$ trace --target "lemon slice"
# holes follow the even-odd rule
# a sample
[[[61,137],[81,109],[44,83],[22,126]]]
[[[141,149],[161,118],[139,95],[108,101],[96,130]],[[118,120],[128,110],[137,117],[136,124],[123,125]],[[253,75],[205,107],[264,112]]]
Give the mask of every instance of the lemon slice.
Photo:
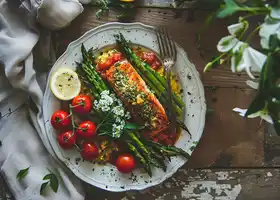
[[[50,82],[50,88],[53,93],[58,99],[63,100],[70,100],[74,98],[75,96],[79,95],[81,88],[81,83],[76,72],[68,68],[60,68],[56,71],[55,71],[51,77]]]

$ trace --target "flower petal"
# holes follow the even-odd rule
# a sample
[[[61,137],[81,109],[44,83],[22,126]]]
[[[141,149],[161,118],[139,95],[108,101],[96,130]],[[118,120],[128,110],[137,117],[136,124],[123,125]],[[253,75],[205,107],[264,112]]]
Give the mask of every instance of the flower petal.
[[[273,124],[273,120],[272,120],[271,116],[267,115],[261,115],[261,118],[267,122]]]
[[[269,40],[270,36],[276,33],[278,37],[279,40],[280,38],[280,21],[278,20],[274,20],[269,17],[267,17],[262,25],[261,30],[260,28],[259,34],[261,38],[261,46],[265,49],[269,49]]]
[[[235,71],[240,72],[242,71],[245,69],[250,78],[255,79],[251,71],[256,72],[260,72],[265,62],[267,57],[263,54],[250,47],[246,46],[249,44],[240,41],[232,48],[233,55],[231,59],[231,69],[234,73]],[[240,48],[243,48],[243,52],[242,57],[239,63],[238,62],[238,66],[235,66],[235,62],[237,58],[236,58],[234,54],[239,51],[240,51]]]
[[[249,80],[247,80],[246,83],[248,86],[252,88],[257,90],[259,86],[259,84],[260,83]]]
[[[248,47],[248,55],[251,62],[251,66],[250,66],[252,71],[256,72],[260,72],[267,58],[267,56],[254,49],[250,47]]]
[[[273,7],[271,10],[270,16],[275,19],[280,19],[280,8],[278,7]]]
[[[237,107],[233,109],[234,112],[238,112],[240,116],[245,117],[245,115],[247,111],[247,109],[244,109],[238,108]]]
[[[236,36],[236,33],[241,29],[243,29],[244,25],[243,23],[239,23],[235,24],[228,26],[228,30],[229,32],[232,36]]]
[[[260,117],[262,114],[262,112],[260,111],[249,115],[248,114],[248,118],[253,118]]]
[[[218,44],[217,47],[218,51],[221,52],[227,52],[233,48],[238,42],[238,41],[234,36],[230,35],[222,38],[221,39]]]

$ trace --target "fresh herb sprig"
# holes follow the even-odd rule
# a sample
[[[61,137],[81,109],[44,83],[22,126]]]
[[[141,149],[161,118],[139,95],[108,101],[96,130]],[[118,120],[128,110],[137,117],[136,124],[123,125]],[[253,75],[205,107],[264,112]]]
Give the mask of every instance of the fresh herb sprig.
[[[44,195],[45,188],[49,185],[50,187],[53,191],[53,192],[57,193],[59,185],[59,182],[57,176],[53,173],[52,172],[48,174],[43,177],[43,180],[46,180],[46,182],[42,183],[40,189],[40,195]]]
[[[16,177],[18,180],[22,180],[29,172],[30,167],[24,169],[22,169],[19,171]]]

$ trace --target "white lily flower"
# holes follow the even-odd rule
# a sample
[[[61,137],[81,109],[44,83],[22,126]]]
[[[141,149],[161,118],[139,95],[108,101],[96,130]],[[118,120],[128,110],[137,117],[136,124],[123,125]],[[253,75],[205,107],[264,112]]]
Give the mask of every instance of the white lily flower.
[[[280,9],[278,8],[272,8],[272,10],[270,14],[271,17],[266,17],[265,21],[261,26],[261,30],[260,28],[259,34],[261,38],[261,46],[266,49],[270,48],[269,47],[269,39],[271,35],[276,34],[277,34],[278,39],[280,39]]]
[[[231,58],[231,70],[234,72],[240,72],[244,70],[245,70],[250,77],[250,78],[254,79],[255,78],[251,72],[251,71],[256,72],[260,72],[265,62],[267,57],[263,54],[259,52],[252,48],[246,43],[239,41],[232,50],[233,54],[233,55]],[[239,51],[243,52],[242,53],[242,55],[240,61],[237,66],[236,65],[235,67],[236,59],[238,59],[236,54],[235,53]]]
[[[231,50],[238,42],[240,40],[236,39],[236,37],[237,33],[245,27],[244,23],[239,23],[235,24],[228,26],[228,30],[230,34],[230,35],[223,37],[219,42],[217,46],[218,51],[221,52],[227,52]]]
[[[254,79],[255,78],[251,72],[251,71],[256,72],[260,72],[264,63],[265,63],[267,57],[263,54],[250,47],[247,43],[240,41],[235,37],[239,34],[236,33],[238,33],[244,29],[246,25],[245,23],[239,23],[228,26],[228,30],[230,34],[230,35],[223,37],[219,42],[217,46],[218,51],[223,53],[227,52],[232,51],[233,54],[231,58],[231,68],[232,72],[240,72],[244,70],[245,70],[250,77],[250,78]]]
[[[260,118],[268,122],[269,123],[273,124],[273,121],[271,117],[269,116],[267,111],[265,110],[261,110],[261,111],[254,113],[248,116],[248,118],[251,118],[262,117]],[[245,115],[247,111],[247,109],[235,108],[233,110],[234,112],[238,112],[240,116],[245,117]]]

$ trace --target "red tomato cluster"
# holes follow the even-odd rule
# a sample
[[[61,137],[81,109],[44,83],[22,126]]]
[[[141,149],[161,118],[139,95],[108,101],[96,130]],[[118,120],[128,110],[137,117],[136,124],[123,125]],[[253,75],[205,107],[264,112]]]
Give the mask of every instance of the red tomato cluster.
[[[115,52],[110,55],[110,56],[103,59],[98,60],[97,65],[98,70],[103,71],[107,69],[114,64],[122,59],[122,54],[119,52]]]
[[[58,110],[54,112],[51,118],[51,123],[54,129],[60,132],[57,136],[57,140],[62,149],[70,149],[77,145],[77,140],[83,140],[80,153],[83,159],[90,161],[96,159],[99,155],[99,148],[92,140],[95,136],[97,127],[95,123],[91,121],[87,120],[80,123],[77,127],[73,127],[71,122],[72,116],[67,112],[62,110]],[[77,114],[84,115],[88,114],[91,110],[92,106],[92,101],[90,97],[86,95],[77,95],[72,101],[70,108]],[[136,166],[136,162],[133,156],[129,154],[124,154],[118,156],[115,164],[118,170],[123,173],[128,173],[132,171]]]
[[[140,55],[141,59],[150,65],[151,65],[152,68],[156,70],[157,69],[161,66],[161,64],[156,55],[154,54],[156,53],[150,52],[144,52],[144,51],[140,53]]]
[[[61,132],[57,136],[57,140],[60,146],[64,149],[69,149],[73,147],[77,144],[77,139],[85,139],[83,140],[91,139],[95,136],[96,132],[96,126],[94,122],[88,121],[81,122],[78,127],[75,127],[76,130],[73,129],[71,119],[71,115],[67,112],[62,110],[58,110],[54,112],[51,118],[51,123],[54,129],[55,129]],[[72,101],[71,107],[75,113],[82,115],[88,114],[91,110],[92,106],[92,101],[90,97],[86,95],[77,95]],[[92,142],[87,142],[87,141],[82,144],[83,147],[80,153],[82,157],[86,160],[90,160],[90,161],[94,159],[98,156],[99,152],[97,145]]]

